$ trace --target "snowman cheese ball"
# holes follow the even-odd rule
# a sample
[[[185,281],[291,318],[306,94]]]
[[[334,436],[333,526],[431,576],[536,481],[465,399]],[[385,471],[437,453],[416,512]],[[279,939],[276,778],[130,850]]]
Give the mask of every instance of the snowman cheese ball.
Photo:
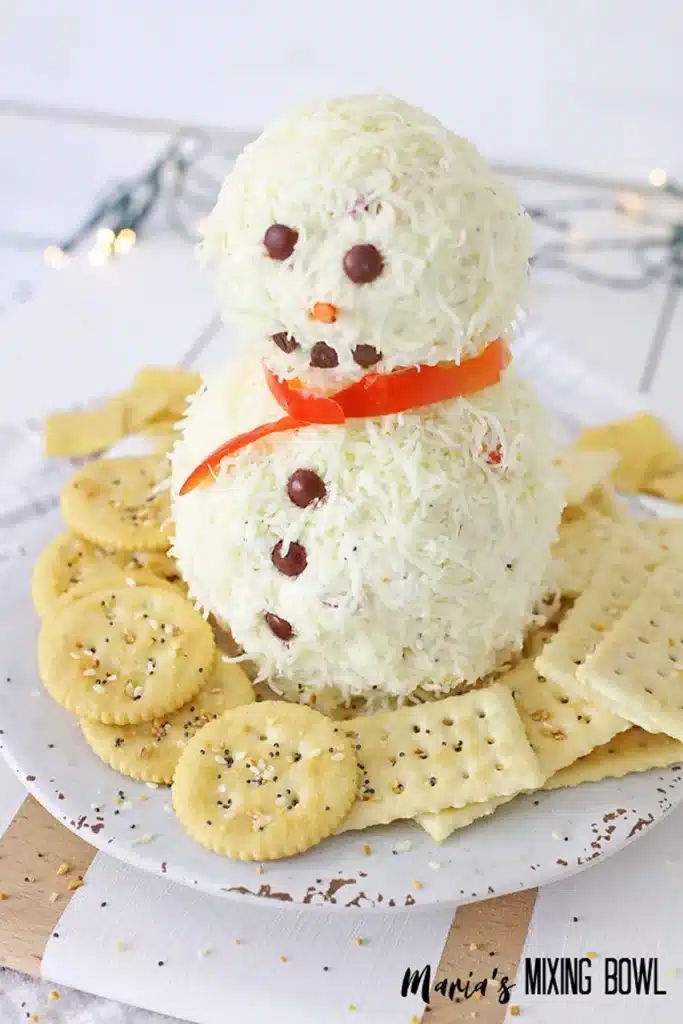
[[[492,669],[503,652],[519,646],[541,594],[562,505],[546,418],[530,388],[512,368],[508,339],[526,281],[531,224],[508,186],[488,167],[474,147],[427,114],[392,97],[370,94],[299,109],[270,127],[239,157],[207,222],[202,254],[214,280],[224,318],[234,325],[241,358],[224,372],[208,376],[190,406],[172,460],[175,554],[195,602],[225,625],[275,688],[308,701],[321,691],[340,703],[357,695],[406,698],[419,687],[439,693],[466,688]]]

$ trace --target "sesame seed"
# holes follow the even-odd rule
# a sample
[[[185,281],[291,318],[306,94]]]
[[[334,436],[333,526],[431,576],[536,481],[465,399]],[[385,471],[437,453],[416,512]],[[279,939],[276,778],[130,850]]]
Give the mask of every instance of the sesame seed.
[[[441,866],[442,865],[438,862],[434,861],[429,861],[427,865],[430,869],[435,870],[439,870]]]
[[[55,892],[52,892],[49,898],[49,902],[51,903],[55,903],[59,898],[59,893]]]
[[[404,853],[409,851],[412,847],[412,842],[409,840],[404,840],[395,844],[393,848],[396,853]]]
[[[56,874],[60,876],[67,874],[70,869],[70,865],[66,862],[62,862],[57,869]]]
[[[476,951],[479,949],[479,945],[473,942],[469,944],[469,951],[472,952]]]

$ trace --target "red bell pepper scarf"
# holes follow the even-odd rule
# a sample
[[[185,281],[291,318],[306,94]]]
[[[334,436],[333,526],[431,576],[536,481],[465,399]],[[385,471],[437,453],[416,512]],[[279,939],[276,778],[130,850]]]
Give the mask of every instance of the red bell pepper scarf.
[[[312,425],[341,425],[348,419],[381,417],[415,409],[480,391],[498,382],[509,360],[509,350],[503,339],[496,339],[488,344],[481,353],[459,364],[448,362],[397,369],[389,373],[370,373],[334,394],[326,396],[305,391],[299,381],[286,381],[265,368],[266,383],[286,416],[234,437],[217,448],[196,467],[181,486],[180,495],[185,495],[201,484],[213,479],[222,460],[263,437]]]

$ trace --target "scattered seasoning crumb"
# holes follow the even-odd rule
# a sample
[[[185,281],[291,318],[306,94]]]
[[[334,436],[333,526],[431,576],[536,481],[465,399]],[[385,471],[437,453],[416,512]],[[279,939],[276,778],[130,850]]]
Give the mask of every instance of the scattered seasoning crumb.
[[[404,840],[395,844],[393,848],[394,852],[398,853],[402,853],[407,852],[412,848],[412,842],[409,840]]]
[[[568,837],[563,835],[563,834],[556,831],[555,831],[553,832],[552,833],[552,838],[559,841],[564,840]]]
[[[354,1004],[349,1004],[348,1010],[350,1011],[348,1012],[356,1012],[357,1010],[357,1006]]]
[[[145,845],[153,841],[156,837],[150,834],[145,834],[140,836],[133,840],[131,845],[136,846]]]
[[[51,903],[55,903],[59,898],[59,893],[55,892],[52,892],[49,898],[49,902]]]
[[[354,938],[354,942],[356,946],[360,946],[364,945],[364,938],[358,936]]]
[[[197,954],[199,959],[203,959],[212,953],[210,948],[206,948],[198,950],[198,954]],[[234,941],[239,942],[239,939]]]
[[[35,876],[29,875],[25,877],[25,881],[29,882],[30,883],[35,883],[36,879]]]
[[[412,1015],[410,1020],[410,1024],[421,1024],[420,1020],[416,1015]]]
[[[281,956],[280,957],[280,961],[284,963],[285,962],[287,962],[287,957],[283,955]]]
[[[510,1012],[511,1016],[519,1016],[521,1012],[520,1007],[517,1005],[512,1005],[510,1008]]]
[[[584,955],[591,960],[599,958],[600,954],[597,952],[590,951],[592,952],[588,952]]]
[[[441,866],[442,865],[438,862],[434,861],[429,861],[427,866],[431,869],[434,870],[439,870]]]
[[[365,856],[370,856],[372,852],[372,848],[370,844],[366,843],[362,845],[362,851]]]
[[[473,952],[478,950],[480,948],[478,944],[477,944],[473,942],[469,944],[469,951]]]
[[[424,886],[422,881],[418,880],[414,880],[413,879],[412,884],[413,889],[417,890],[421,890]]]
[[[148,800],[148,795],[142,793],[138,795],[137,799],[140,801],[144,801]]]
[[[119,941],[116,945],[116,950],[119,952],[123,952],[129,949],[129,944],[123,941]]]
[[[70,865],[66,862],[62,862],[59,866],[56,871],[56,875],[60,876],[64,875],[68,873],[70,869]]]
[[[53,1000],[58,1000],[62,997],[61,996],[60,992],[56,990],[51,990],[49,994],[49,998]]]
[[[260,875],[264,874],[264,870],[263,865],[259,864],[256,869],[257,873]]]
[[[234,944],[236,945],[240,945],[241,944],[241,940],[239,938],[235,938],[234,940]]]
[[[9,895],[7,892],[3,891],[1,892],[0,893],[0,901],[3,901],[9,899]]]
[[[68,891],[76,891],[86,883],[81,879],[72,879],[67,886]]]
[[[481,992],[475,992],[474,994],[474,998],[478,1000],[482,1000],[482,996]]]

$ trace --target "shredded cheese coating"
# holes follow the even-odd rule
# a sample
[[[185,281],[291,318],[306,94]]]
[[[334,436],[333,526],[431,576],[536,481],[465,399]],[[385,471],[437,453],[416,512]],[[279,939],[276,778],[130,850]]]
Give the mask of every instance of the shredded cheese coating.
[[[240,155],[205,226],[202,255],[212,274],[224,319],[237,324],[243,344],[282,377],[298,377],[315,386],[330,387],[359,378],[365,372],[352,358],[358,344],[371,345],[383,355],[377,370],[460,359],[476,354],[488,341],[505,334],[514,318],[526,280],[532,226],[510,187],[490,169],[472,144],[446,129],[436,118],[391,96],[369,94],[297,109],[271,126]],[[353,245],[373,243],[384,257],[383,271],[372,283],[354,284],[343,271],[343,256]],[[265,232],[273,224],[284,224],[299,233],[293,253],[283,261],[270,258],[263,244]],[[336,350],[339,365],[332,370],[310,369],[310,349],[321,340]],[[316,302],[336,306],[337,320],[323,324],[309,317]],[[294,337],[299,346],[289,354],[279,350],[271,339],[278,331]]]
[[[467,399],[458,399],[409,413],[327,427],[314,426],[259,441],[223,462],[214,483],[180,498],[177,491],[190,471],[211,451],[230,437],[283,415],[266,387],[260,363],[254,359],[240,370],[212,376],[191,403],[182,436],[171,458],[175,530],[174,554],[198,604],[229,625],[237,641],[259,663],[262,675],[298,693],[329,690],[341,701],[358,694],[407,696],[419,687],[439,692],[476,680],[492,668],[500,651],[519,644],[541,590],[562,506],[562,487],[552,460],[549,424],[529,387],[508,368],[499,384]],[[328,494],[322,503],[300,509],[287,497],[287,479],[298,468],[314,469],[324,480]],[[296,578],[286,577],[272,565],[271,552],[278,541],[302,543],[307,552],[307,568]],[[296,634],[287,644],[272,634],[263,613],[272,612],[290,622]]]

